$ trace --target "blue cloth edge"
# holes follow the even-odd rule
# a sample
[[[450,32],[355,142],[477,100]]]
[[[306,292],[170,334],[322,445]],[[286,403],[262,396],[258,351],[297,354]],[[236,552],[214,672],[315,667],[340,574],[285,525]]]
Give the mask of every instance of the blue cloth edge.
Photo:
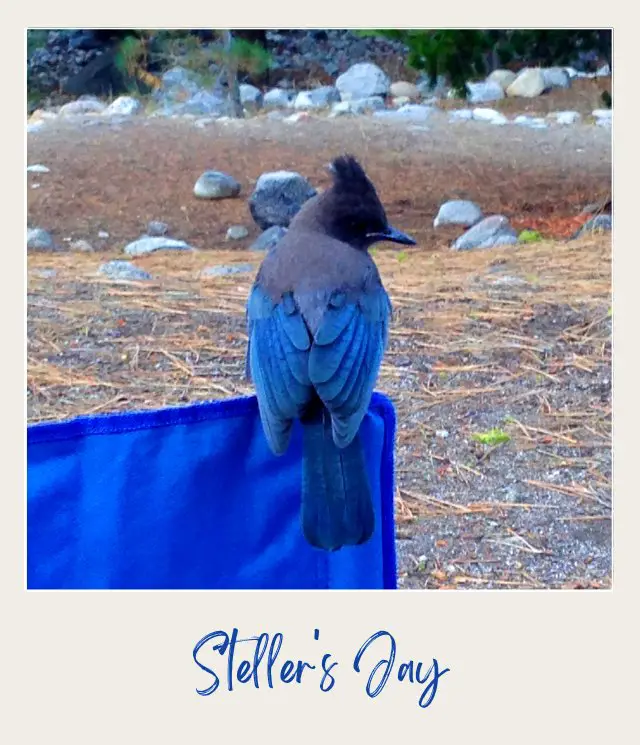
[[[127,412],[119,412],[88,416],[81,416],[66,420],[31,424],[27,426],[27,446],[40,443],[75,439],[86,435],[109,434],[167,426],[183,425],[257,412],[257,397],[249,396],[194,403],[186,406]],[[369,409],[382,417],[384,424],[384,443],[380,477],[381,492],[391,494],[392,498],[382,503],[381,526],[383,569],[383,589],[397,589],[394,505],[394,450],[396,423],[395,409],[390,399],[382,393],[375,391],[372,397]]]

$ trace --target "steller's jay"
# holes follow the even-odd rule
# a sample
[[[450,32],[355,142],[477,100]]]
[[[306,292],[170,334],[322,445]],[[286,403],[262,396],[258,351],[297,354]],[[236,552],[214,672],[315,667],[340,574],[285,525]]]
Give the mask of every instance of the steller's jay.
[[[247,303],[248,338],[247,374],[254,381],[263,429],[272,452],[280,455],[287,449],[294,420],[300,419],[303,430],[303,458],[301,519],[304,536],[311,545],[327,550],[365,543],[374,531],[374,511],[359,428],[368,408],[387,341],[391,304],[368,248],[379,240],[414,245],[414,239],[390,226],[376,190],[359,163],[350,155],[336,158],[330,166],[334,182],[329,189],[307,201],[291,222],[287,233],[265,258],[259,270]]]

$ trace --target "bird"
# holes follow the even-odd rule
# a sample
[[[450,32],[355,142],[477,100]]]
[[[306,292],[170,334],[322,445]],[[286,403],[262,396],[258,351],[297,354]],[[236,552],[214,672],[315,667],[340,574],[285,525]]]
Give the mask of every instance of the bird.
[[[368,409],[387,343],[392,307],[369,248],[380,240],[415,246],[416,240],[390,225],[375,187],[354,155],[338,155],[328,167],[333,179],[330,187],[306,201],[290,223],[287,232],[261,262],[246,305],[247,335],[246,374],[255,387],[260,419],[268,445],[276,456],[288,449],[294,422],[298,419],[302,426],[301,528],[306,541],[315,548],[331,551],[368,542],[375,529],[375,516],[360,428]]]

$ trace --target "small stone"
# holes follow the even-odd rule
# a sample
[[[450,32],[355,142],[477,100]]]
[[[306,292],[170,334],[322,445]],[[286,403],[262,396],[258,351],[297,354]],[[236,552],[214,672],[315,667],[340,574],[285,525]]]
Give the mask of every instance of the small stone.
[[[49,173],[50,169],[45,166],[40,164],[35,164],[37,165],[32,165],[27,167],[27,172],[32,173]]]
[[[279,226],[272,226],[263,232],[250,247],[250,250],[257,251],[269,251],[273,250],[281,239],[287,232],[286,228]]]
[[[111,103],[104,112],[107,115],[112,115],[131,116],[140,112],[142,108],[140,101],[130,96],[120,96]]]
[[[555,120],[558,124],[563,125],[571,125],[575,123],[581,119],[580,114],[575,111],[560,111],[556,112],[551,112],[548,116],[549,119]]]
[[[147,280],[151,279],[151,275],[147,272],[136,266],[131,262],[119,260],[114,260],[101,265],[98,270],[99,274],[104,275],[111,279],[134,280],[132,281],[143,280]]]
[[[596,72],[595,75],[599,77],[606,77],[611,75],[611,69],[609,65],[610,64],[605,64],[599,68]]]
[[[255,268],[250,264],[236,264],[238,265],[220,266],[209,267],[202,270],[201,275],[203,277],[215,277],[232,275],[251,272]]]
[[[505,97],[505,93],[501,85],[494,81],[486,81],[474,83],[469,81],[466,85],[468,93],[467,100],[471,103],[484,103],[502,99]]]
[[[257,225],[263,230],[275,225],[288,226],[291,220],[307,200],[315,196],[316,192],[307,179],[298,173],[286,171],[267,172],[260,176],[249,199],[249,208],[252,216]]]
[[[89,242],[85,240],[77,240],[72,242],[70,246],[71,250],[79,252],[93,252],[94,250],[93,246]]]
[[[194,248],[183,241],[162,237],[143,236],[125,246],[124,251],[127,255],[134,256],[142,255],[161,250],[171,250],[190,251]]]
[[[249,230],[244,226],[240,225],[230,226],[227,231],[226,236],[226,240],[231,241],[241,240],[245,238],[249,235]]]
[[[45,251],[54,251],[57,247],[50,233],[44,229],[36,228],[27,230],[26,246],[28,250]]]
[[[146,232],[148,236],[155,237],[164,236],[169,232],[169,227],[165,222],[152,220],[148,223]]]
[[[451,122],[468,121],[473,119],[473,110],[469,109],[459,109],[457,110],[452,110],[449,115],[449,121]]]
[[[59,111],[59,116],[74,116],[92,114],[101,114],[105,112],[107,108],[105,104],[97,99],[92,97],[87,97],[70,102],[62,106]]]
[[[333,105],[329,116],[333,118],[334,117],[349,115],[353,115],[355,112],[352,106],[351,102],[345,101],[341,101],[334,104]]]
[[[240,194],[241,186],[234,178],[222,172],[214,171],[205,171],[198,179],[194,187],[194,195],[199,198],[208,199],[215,199],[232,198],[236,197]]]
[[[31,272],[35,275],[44,279],[53,278],[57,275],[57,271],[54,269],[35,269]]]
[[[380,96],[373,96],[349,102],[340,102],[343,104],[347,104],[351,107],[351,111],[356,114],[370,113],[384,108],[384,99]]]
[[[489,248],[502,245],[512,245],[517,243],[517,234],[510,224],[507,218],[501,215],[493,215],[482,220],[467,231],[454,242],[452,247],[456,250],[467,250],[479,248]]]
[[[467,200],[451,200],[442,204],[436,217],[433,224],[435,228],[444,225],[460,225],[464,227],[470,227],[482,220],[483,214],[478,205],[471,201]]]
[[[512,97],[522,97],[531,98],[539,96],[547,87],[543,73],[540,68],[524,68],[518,75],[514,81],[508,87],[506,91],[507,96]]]
[[[485,108],[477,108],[473,110],[473,119],[479,121],[484,121],[492,124],[501,126],[507,123],[507,118],[502,114],[496,110]]]
[[[102,239],[106,239],[110,237],[110,235],[108,232],[104,231],[99,231],[98,234],[98,238]]]
[[[449,436],[449,432],[446,430],[438,430],[435,432],[435,436],[440,439],[447,439]]]
[[[520,126],[524,126],[532,128],[542,129],[548,126],[544,119],[539,117],[531,117],[527,115],[518,115],[513,121],[513,123]]]

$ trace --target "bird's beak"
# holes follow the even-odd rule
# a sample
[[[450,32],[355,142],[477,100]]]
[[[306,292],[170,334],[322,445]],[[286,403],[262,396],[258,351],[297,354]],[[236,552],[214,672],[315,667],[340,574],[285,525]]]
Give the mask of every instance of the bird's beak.
[[[415,239],[391,226],[388,226],[386,230],[381,232],[368,234],[367,237],[376,241],[387,241],[405,245],[416,245]]]

